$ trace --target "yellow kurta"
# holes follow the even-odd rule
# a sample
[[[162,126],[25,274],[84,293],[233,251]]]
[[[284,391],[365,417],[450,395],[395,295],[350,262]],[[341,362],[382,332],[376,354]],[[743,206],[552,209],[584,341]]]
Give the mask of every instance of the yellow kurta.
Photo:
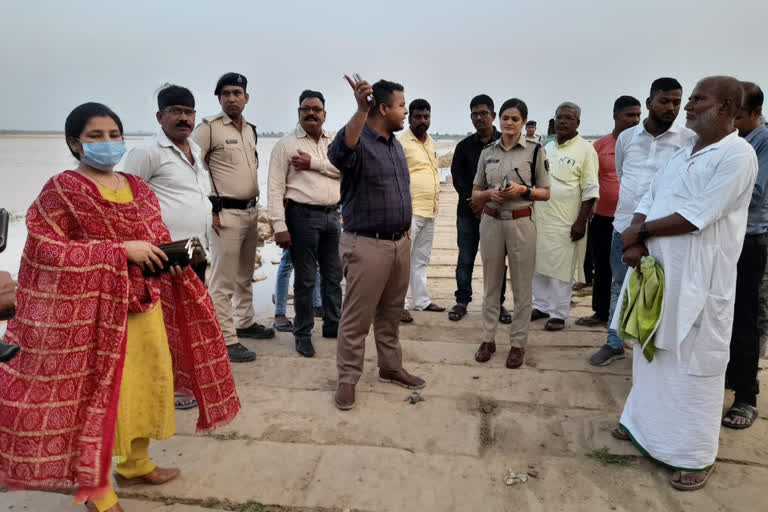
[[[402,146],[405,154],[410,174],[410,186],[412,201],[413,215],[428,218],[435,218],[437,214],[440,182],[437,157],[435,149],[434,141],[428,134],[426,140],[423,144],[410,129],[397,138]]]
[[[550,166],[550,200],[539,202],[535,205],[537,234],[536,273],[568,283],[572,282],[575,273],[583,283],[583,264],[586,247],[586,236],[576,243],[572,242],[570,236],[571,228],[578,216],[582,202],[599,197],[598,169],[599,165],[597,153],[589,142],[578,135],[559,146],[556,140],[548,143],[545,149]]]
[[[119,398],[113,455],[124,457],[131,453],[131,443],[134,439],[149,438],[161,440],[171,438],[175,432],[174,388],[172,362],[163,316],[161,304],[159,303],[149,311],[142,313],[129,313],[127,321],[127,345]],[[129,202],[133,200],[133,195],[129,184],[117,191],[99,187],[99,191],[104,198],[114,202]]]

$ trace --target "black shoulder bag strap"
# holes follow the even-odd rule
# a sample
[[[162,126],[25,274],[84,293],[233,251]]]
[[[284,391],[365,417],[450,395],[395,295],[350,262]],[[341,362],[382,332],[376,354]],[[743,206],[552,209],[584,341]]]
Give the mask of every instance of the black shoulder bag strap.
[[[211,124],[204,118],[203,123],[209,127],[209,147],[205,157],[206,164],[207,164],[213,187],[217,198],[221,198],[215,182],[214,175],[209,162],[212,146],[212,133],[213,129]]]
[[[541,145],[540,143],[536,143],[536,146],[534,150],[531,166],[531,188],[535,188],[536,184],[536,169],[537,159]]]

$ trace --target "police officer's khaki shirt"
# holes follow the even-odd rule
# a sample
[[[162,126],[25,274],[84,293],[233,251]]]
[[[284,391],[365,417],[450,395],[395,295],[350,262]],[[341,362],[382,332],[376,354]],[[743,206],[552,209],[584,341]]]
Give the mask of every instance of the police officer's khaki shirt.
[[[193,140],[200,146],[203,159],[207,164],[211,177],[211,190],[214,195],[218,192],[219,196],[246,200],[259,196],[258,173],[258,162],[256,150],[256,138],[253,125],[243,120],[242,129],[239,131],[228,115],[223,112],[216,115],[204,118],[202,123],[197,126],[192,135]]]
[[[502,182],[504,177],[508,176],[510,182],[532,187],[532,167],[534,151],[537,144],[535,140],[526,138],[522,133],[517,143],[510,148],[505,148],[502,142],[503,137],[485,147],[481,153],[474,182],[474,186],[485,188],[493,188],[499,186]],[[550,187],[547,157],[544,149],[540,147],[536,159],[535,169],[536,177],[535,184],[536,188],[546,188]],[[508,210],[513,210],[533,205],[534,200],[516,197],[504,201],[501,206],[492,201],[487,203],[488,207]]]

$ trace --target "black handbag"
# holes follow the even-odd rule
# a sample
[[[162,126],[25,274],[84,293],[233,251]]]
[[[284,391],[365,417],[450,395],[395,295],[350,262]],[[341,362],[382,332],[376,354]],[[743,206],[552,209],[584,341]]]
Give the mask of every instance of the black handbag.
[[[145,276],[156,276],[161,273],[168,272],[172,266],[178,266],[183,268],[191,264],[195,265],[206,261],[206,253],[198,237],[192,237],[192,238],[181,240],[159,245],[158,248],[162,250],[168,258],[164,263],[162,268],[159,271],[151,272],[145,268],[144,273]]]

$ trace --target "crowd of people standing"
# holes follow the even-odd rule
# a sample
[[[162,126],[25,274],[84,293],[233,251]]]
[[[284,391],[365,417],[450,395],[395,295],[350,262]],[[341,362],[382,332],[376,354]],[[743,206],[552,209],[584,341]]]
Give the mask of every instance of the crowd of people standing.
[[[79,167],[52,177],[26,215],[29,234],[16,289],[10,278],[0,273],[3,308],[16,310],[7,332],[8,345],[0,347],[0,414],[0,481],[12,488],[77,488],[75,499],[93,511],[122,511],[109,478],[112,454],[120,457],[115,473],[118,485],[164,483],[180,476],[177,468],[159,468],[148,456],[149,439],[166,439],[174,433],[173,408],[199,407],[198,431],[207,431],[233,420],[240,407],[230,366],[257,358],[240,340],[273,338],[276,330],[292,330],[297,354],[314,357],[312,331],[316,316],[322,320],[322,337],[337,339],[338,385],[332,401],[341,411],[355,407],[355,389],[362,373],[366,340],[372,325],[381,382],[422,389],[427,382],[404,368],[398,327],[415,320],[408,310],[445,312],[431,297],[426,282],[438,213],[440,181],[434,140],[429,136],[432,108],[425,98],[406,103],[404,86],[385,79],[373,84],[348,77],[357,111],[337,133],[325,131],[326,101],[322,92],[306,89],[299,95],[297,127],[273,146],[268,173],[268,212],[285,264],[277,291],[274,329],[256,322],[251,277],[258,243],[259,165],[256,128],[242,116],[249,99],[246,76],[227,72],[214,87],[222,110],[196,124],[195,96],[186,88],[168,84],[158,92],[157,136],[126,154],[121,119],[105,105],[89,102],[73,110],[65,122],[66,142]],[[723,76],[701,79],[685,105],[687,129],[675,124],[683,99],[682,86],[673,77],[654,80],[645,104],[649,115],[641,121],[641,102],[625,94],[613,102],[614,131],[592,144],[579,135],[582,109],[571,101],[557,105],[547,138],[538,137],[524,100],[511,98],[496,111],[492,98],[482,94],[471,99],[468,109],[476,132],[457,143],[450,171],[458,195],[456,293],[447,319],[461,322],[472,299],[472,272],[479,247],[483,266],[482,330],[474,360],[484,364],[495,354],[498,323],[509,324],[510,348],[505,364],[510,370],[524,365],[530,323],[541,319],[552,333],[567,329],[574,283],[581,281],[589,238],[594,266],[593,315],[575,320],[580,326],[609,326],[606,342],[589,361],[602,366],[625,357],[624,325],[633,277],[647,260],[664,267],[664,304],[657,314],[651,358],[637,342],[633,346],[633,385],[614,436],[634,443],[647,455],[674,470],[669,483],[681,491],[703,488],[715,464],[720,425],[743,430],[757,419],[760,295],[768,242],[768,131],[761,121],[763,94],[758,85]],[[170,243],[195,238],[209,251],[210,263],[170,261]],[[285,317],[286,285],[291,265],[294,275],[294,321]],[[721,417],[724,385],[737,391],[732,407]],[[511,311],[504,308],[507,274],[514,304]]]

